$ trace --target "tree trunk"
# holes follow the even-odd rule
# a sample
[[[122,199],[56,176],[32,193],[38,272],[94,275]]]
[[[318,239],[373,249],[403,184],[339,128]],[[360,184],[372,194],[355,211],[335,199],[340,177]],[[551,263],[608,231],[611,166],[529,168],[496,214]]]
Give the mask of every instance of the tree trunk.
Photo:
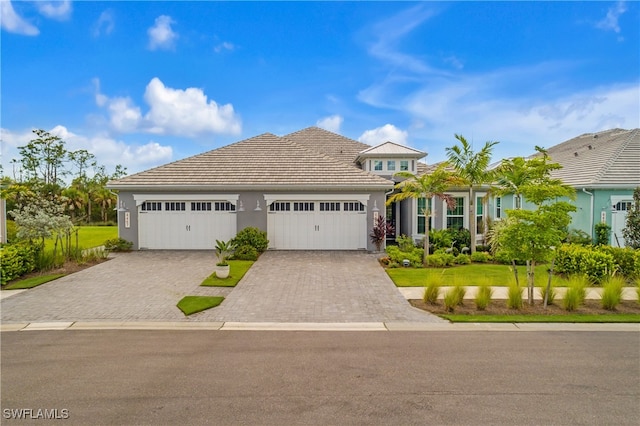
[[[528,288],[528,301],[529,305],[533,305],[534,287],[534,278],[535,280],[534,273],[535,261],[533,260],[528,260],[527,263]]]
[[[516,261],[514,260],[512,260],[512,266],[513,268],[516,285],[519,287],[519,280],[517,268]]]
[[[548,302],[548,296],[550,291],[553,273],[554,268],[555,258],[553,258],[552,261],[551,266],[549,270],[548,279],[543,305],[544,309],[546,309]]]
[[[475,204],[473,195],[473,187],[470,187],[469,192],[469,220],[470,242],[470,250],[469,254],[475,253],[476,249],[476,223],[475,210],[474,208]]]

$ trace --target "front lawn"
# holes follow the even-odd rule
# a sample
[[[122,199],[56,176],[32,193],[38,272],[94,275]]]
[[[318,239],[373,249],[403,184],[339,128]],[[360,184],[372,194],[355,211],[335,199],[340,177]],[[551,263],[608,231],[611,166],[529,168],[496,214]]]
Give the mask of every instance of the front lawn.
[[[230,273],[228,277],[224,279],[221,279],[215,276],[215,272],[213,273],[202,282],[200,286],[229,287],[235,287],[249,269],[253,265],[254,261],[240,260],[229,260],[228,262],[230,266]]]
[[[37,276],[15,281],[3,287],[3,290],[29,289],[54,280],[64,276],[67,274],[50,274]]]
[[[117,226],[80,226],[78,229],[78,247],[85,249],[96,247],[103,245],[106,240],[113,239],[118,237],[118,231]],[[55,241],[54,239],[47,239],[45,242],[45,250],[51,251],[53,249]],[[75,247],[76,242],[75,238],[75,234],[72,234],[71,241],[72,246]]]
[[[421,287],[426,284],[430,276],[438,276],[442,286],[459,285],[471,286],[478,285],[507,286],[514,281],[514,276],[510,266],[498,264],[472,264],[455,266],[447,268],[386,268],[387,273],[398,287]],[[538,265],[535,269],[536,281],[546,280],[548,276],[548,265]],[[517,266],[518,274],[521,285],[526,285],[526,266]],[[562,287],[562,282],[558,280],[553,283]]]

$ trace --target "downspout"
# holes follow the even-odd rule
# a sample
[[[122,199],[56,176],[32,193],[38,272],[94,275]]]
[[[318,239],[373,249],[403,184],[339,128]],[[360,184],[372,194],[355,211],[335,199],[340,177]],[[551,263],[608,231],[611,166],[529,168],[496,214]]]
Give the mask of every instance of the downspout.
[[[582,191],[586,194],[590,196],[590,227],[591,237],[593,241],[594,235],[594,194],[590,192],[587,191],[586,188],[582,188]]]

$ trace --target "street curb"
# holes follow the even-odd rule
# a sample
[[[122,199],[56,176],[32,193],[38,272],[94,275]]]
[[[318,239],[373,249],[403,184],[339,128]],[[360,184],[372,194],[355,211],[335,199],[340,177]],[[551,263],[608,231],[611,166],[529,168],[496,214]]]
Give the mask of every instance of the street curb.
[[[394,322],[345,323],[299,323],[251,322],[162,322],[146,321],[134,322],[112,321],[95,322],[85,321],[71,322],[67,321],[51,322],[16,323],[0,324],[0,332],[23,331],[104,330],[197,330],[220,331],[390,331],[394,332],[403,331],[451,331],[528,332],[532,331],[557,332],[595,331],[600,332],[640,332],[640,324],[636,323],[440,323]]]

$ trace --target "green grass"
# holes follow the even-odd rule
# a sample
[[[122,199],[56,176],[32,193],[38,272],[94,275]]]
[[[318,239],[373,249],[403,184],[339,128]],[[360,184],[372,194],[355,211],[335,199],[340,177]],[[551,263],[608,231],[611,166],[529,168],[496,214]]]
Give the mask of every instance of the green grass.
[[[462,265],[449,268],[390,268],[386,269],[387,273],[398,287],[423,287],[427,282],[431,274],[439,277],[442,286],[457,285],[473,286],[484,284],[494,286],[507,286],[515,280],[510,266],[506,265],[486,264],[472,264],[470,265]],[[548,276],[546,265],[539,265],[535,267],[536,282],[542,279],[546,280]],[[526,266],[518,266],[518,274],[521,286],[526,286]],[[554,283],[556,287],[562,285],[562,281],[558,281]]]
[[[233,287],[240,281],[253,264],[255,261],[239,260],[229,260],[228,262],[230,266],[230,275],[225,279],[221,279],[216,277],[214,272],[201,283],[201,286]]]
[[[470,322],[474,323],[478,322],[509,323],[640,323],[640,315],[636,314],[581,314],[559,315],[476,315],[454,314],[444,314],[439,316],[452,322]]]
[[[5,286],[3,290],[29,289],[65,276],[67,274],[51,274],[47,275],[43,275],[15,281]]]
[[[186,296],[178,302],[177,306],[186,316],[212,308],[218,306],[224,299],[224,297],[198,296]]]
[[[86,249],[101,246],[106,240],[116,238],[118,237],[118,230],[116,226],[82,226],[78,228],[78,244],[80,248]],[[47,239],[45,242],[45,250],[52,250],[54,246],[54,239]],[[72,234],[71,244],[75,247],[75,234]]]

